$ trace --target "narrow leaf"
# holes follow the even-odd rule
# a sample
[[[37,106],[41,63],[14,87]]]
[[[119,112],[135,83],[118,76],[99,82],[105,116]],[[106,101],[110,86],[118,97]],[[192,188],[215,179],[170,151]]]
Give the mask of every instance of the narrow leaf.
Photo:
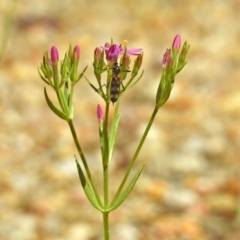
[[[75,158],[77,166],[78,172],[78,173],[81,184],[88,199],[93,206],[98,210],[102,212],[105,210],[102,208],[101,207],[98,203],[95,195],[90,186],[86,180],[86,179],[83,172],[81,167],[76,158],[76,155]]]
[[[121,205],[128,196],[132,190],[135,185],[135,184],[139,177],[144,167],[144,163],[142,166],[137,172],[131,181],[128,186],[122,194],[122,195],[119,196],[115,201],[111,203],[109,208],[108,210],[109,212],[114,210]]]
[[[44,93],[46,101],[51,110],[58,116],[62,119],[68,121],[70,120],[70,118],[62,112],[56,107],[54,105],[49,98],[47,94],[46,88],[44,88]]]
[[[114,113],[113,120],[110,133],[109,138],[109,162],[112,158],[112,156],[116,141],[118,129],[119,124],[120,120],[120,115],[118,114],[119,100],[116,104]]]
[[[98,92],[98,89],[89,81],[91,80],[87,80],[89,79],[85,77],[85,78],[89,84],[94,90],[94,91]]]
[[[138,79],[133,82],[133,84],[131,81],[131,85],[127,88],[130,89],[131,88],[138,83],[142,76],[143,76],[144,70],[143,70],[141,74],[138,78]]]
[[[76,83],[81,79],[88,67],[88,65],[87,65],[82,72],[83,73],[80,73],[78,77],[76,82],[74,83]]]

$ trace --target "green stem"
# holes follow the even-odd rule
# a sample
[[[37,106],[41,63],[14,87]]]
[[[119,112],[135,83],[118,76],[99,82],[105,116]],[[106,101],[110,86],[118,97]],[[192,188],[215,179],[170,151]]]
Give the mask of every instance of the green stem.
[[[68,110],[64,104],[61,97],[60,92],[62,90],[56,90],[55,89],[58,100],[59,103],[63,112],[66,114],[68,114]]]
[[[146,138],[153,123],[155,117],[158,111],[158,109],[156,106],[152,114],[149,122],[147,126],[141,139],[133,157],[126,171],[125,175],[113,200],[112,201],[113,204],[117,198],[118,199],[119,196],[127,180],[133,166],[136,160],[144,142],[145,142]]]
[[[109,144],[108,125],[109,107],[110,103],[108,101],[106,104],[105,112],[105,116],[103,126],[103,132],[104,144],[104,148],[103,152],[104,152],[102,161],[103,169],[103,181],[104,199],[104,208],[107,209],[109,204],[109,180],[108,182],[109,176]],[[109,212],[103,212],[103,218],[104,236],[104,240],[109,240]]]
[[[103,161],[103,165],[104,165],[108,164],[109,160],[109,144],[108,127],[108,122],[109,108],[109,104],[111,103],[107,102],[106,105],[104,121],[103,126],[103,130],[104,146],[104,150]]]
[[[103,174],[104,184],[103,182],[104,186],[104,204],[105,210],[108,206],[108,198],[109,200],[108,195],[108,164],[104,166],[103,167]]]
[[[92,178],[91,173],[88,166],[86,159],[84,155],[81,147],[78,141],[78,140],[74,126],[72,121],[71,119],[68,123],[74,140],[76,146],[83,163],[84,167],[86,172],[91,185],[98,202],[101,207],[102,205],[102,203],[97,190],[95,186],[95,184]]]
[[[109,236],[109,213],[107,212],[103,212],[103,220],[104,234],[104,240],[108,240],[110,239]]]
[[[109,196],[108,193],[108,164],[104,166],[104,163],[103,166],[103,170],[104,186],[104,208],[107,209],[108,207]],[[109,240],[109,212],[103,212],[103,220],[104,236],[104,240]]]

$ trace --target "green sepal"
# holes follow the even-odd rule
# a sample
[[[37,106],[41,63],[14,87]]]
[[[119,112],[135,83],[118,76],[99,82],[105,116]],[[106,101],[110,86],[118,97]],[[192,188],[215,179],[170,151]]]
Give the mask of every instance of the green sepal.
[[[102,89],[103,86],[101,86],[98,88],[97,88],[92,84],[88,78],[84,76],[84,77],[90,86],[91,88],[92,86],[92,89],[96,92],[106,101],[107,98],[105,94]]]
[[[98,90],[90,81],[86,76],[85,78],[90,86],[92,87],[94,91],[98,92]]]
[[[40,71],[38,67],[38,72],[41,78],[46,84],[51,85],[48,79],[44,77],[43,76]]]
[[[161,79],[157,92],[156,99],[156,104],[157,108],[159,108],[167,101],[170,96],[171,91],[174,83],[174,79],[175,75],[171,74],[171,72],[166,71],[166,72],[164,71],[162,76]]]
[[[46,101],[50,109],[58,116],[62,119],[67,121],[71,120],[70,119],[66,114],[62,112],[56,107],[54,105],[49,98],[47,94],[46,88],[44,86],[44,93]]]
[[[129,81],[126,86],[127,89],[129,89],[133,87],[133,86],[137,84],[143,75],[144,74],[144,70],[143,70],[140,76],[133,82],[132,81],[135,77],[135,76],[129,80]]]
[[[120,120],[120,115],[118,114],[119,102],[120,101],[117,101],[114,112],[113,120],[112,122],[111,129],[109,137],[109,163],[112,158],[112,156],[116,140],[117,136],[118,128]]]
[[[69,75],[65,75],[67,76],[61,76],[61,81],[60,81],[58,89],[62,88],[62,87],[68,80],[69,79]]]
[[[161,92],[160,97],[156,105],[157,105],[157,108],[159,108],[167,101],[170,96],[171,90],[172,90],[172,86],[171,81],[167,81],[165,87],[164,85],[162,89],[161,87]]]
[[[88,64],[84,69],[79,75],[77,79],[74,83],[75,84],[81,79],[88,67]]]
[[[115,201],[111,203],[108,209],[109,213],[110,212],[114,210],[121,205],[128,196],[132,190],[136,183],[136,182],[138,179],[143,169],[145,164],[142,165],[142,166],[137,172],[131,181],[128,186],[125,190]]]
[[[187,63],[187,61],[186,61],[178,67],[176,71],[176,73],[178,73],[184,68]]]
[[[69,115],[69,104],[67,103],[69,103],[68,99],[69,101],[69,96],[65,96],[67,95],[60,90],[58,91],[59,95],[59,99],[60,97],[59,101],[61,101],[60,106],[61,104],[62,109],[65,114]]]
[[[67,54],[66,53],[64,58],[62,62],[61,60],[61,71],[60,69],[61,74],[61,78],[63,79],[68,78],[71,74],[73,67],[71,66],[70,59],[69,59]]]
[[[46,78],[51,78],[52,76],[52,68],[50,64],[49,65],[49,60],[47,55],[44,56],[48,59],[46,60],[47,59],[43,58],[43,63],[41,63],[40,68],[41,69],[43,73]]]
[[[59,88],[59,82],[58,67],[58,62],[53,62],[52,65],[53,82],[54,88],[57,89]]]
[[[92,205],[98,210],[102,212],[106,211],[99,205],[99,204],[93,191],[88,183],[89,182],[87,182],[81,167],[77,160],[76,156],[75,155],[75,159],[77,167],[79,178],[83,189],[85,193],[85,194]]]

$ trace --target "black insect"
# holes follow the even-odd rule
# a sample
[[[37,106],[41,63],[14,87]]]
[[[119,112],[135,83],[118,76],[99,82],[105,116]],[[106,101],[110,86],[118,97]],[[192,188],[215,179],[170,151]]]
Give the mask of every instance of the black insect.
[[[128,70],[121,70],[121,65],[118,65],[118,62],[116,61],[112,64],[114,65],[110,68],[107,69],[113,69],[112,70],[112,73],[110,83],[109,81],[109,85],[107,85],[107,88],[110,87],[110,99],[113,104],[117,101],[121,92],[121,84],[124,91],[125,90],[124,86],[121,81],[120,74],[122,72],[131,72]],[[105,84],[100,87],[101,89]],[[106,69],[104,69],[102,70],[108,70]]]
[[[121,71],[120,66],[119,66],[117,61],[113,63],[112,74],[110,85],[110,97],[111,101],[113,104],[118,100],[120,93],[120,87],[121,83],[120,76]]]

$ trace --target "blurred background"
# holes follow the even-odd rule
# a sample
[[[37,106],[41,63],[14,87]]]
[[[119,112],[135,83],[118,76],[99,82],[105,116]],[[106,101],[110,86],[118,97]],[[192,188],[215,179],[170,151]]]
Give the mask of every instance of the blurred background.
[[[240,32],[240,0],[234,0],[195,0],[151,0],[145,1],[70,0],[54,1],[2,0],[0,4],[1,45],[0,92],[0,240],[7,240],[71,240],[102,240],[102,217],[90,204],[85,197],[78,178],[74,157],[77,153],[67,124],[53,114],[47,106],[43,93],[44,82],[40,79],[37,70],[42,60],[43,52],[48,51],[54,45],[58,47],[61,59],[69,46],[79,44],[81,48],[80,71],[88,64],[87,76],[94,82],[92,62],[94,49],[113,38],[116,43],[121,43],[125,39],[129,40],[128,48],[140,47],[144,49],[144,57],[142,67],[145,71],[143,77],[136,87],[124,94],[121,106],[121,122],[117,145],[111,167],[110,189],[112,196],[117,188],[147,124],[154,106],[155,96],[161,73],[161,61],[165,50],[171,46],[173,38],[178,34],[191,45],[187,65],[177,77],[170,99],[160,110],[143,148],[136,163],[136,169],[145,162],[146,166],[136,186],[125,203],[110,215],[111,240],[236,240],[240,239],[240,54],[239,46]],[[100,190],[102,178],[96,114],[96,106],[103,103],[100,97],[89,87],[83,78],[77,85],[74,99],[75,113],[74,121],[79,138],[98,186]]]

